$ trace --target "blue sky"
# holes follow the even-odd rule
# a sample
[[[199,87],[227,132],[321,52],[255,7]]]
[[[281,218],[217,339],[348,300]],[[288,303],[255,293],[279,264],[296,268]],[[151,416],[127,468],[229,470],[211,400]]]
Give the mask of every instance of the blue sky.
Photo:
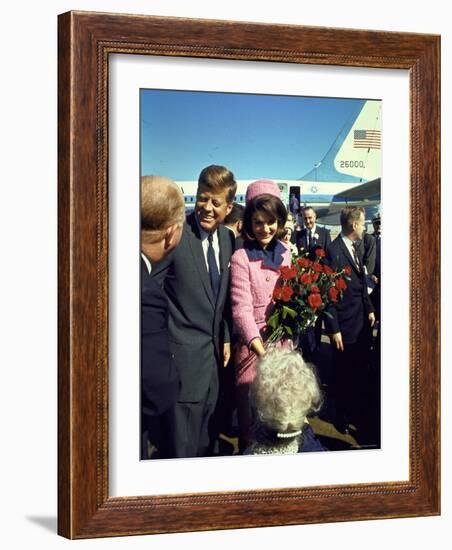
[[[352,115],[361,100],[350,99],[318,98],[249,94],[152,90],[141,90],[141,173],[164,175],[176,180],[197,180],[200,171],[206,166],[212,164],[221,164],[231,169],[237,179],[256,179],[264,177],[278,179],[297,179],[312,169],[315,163],[321,161],[343,126]]]

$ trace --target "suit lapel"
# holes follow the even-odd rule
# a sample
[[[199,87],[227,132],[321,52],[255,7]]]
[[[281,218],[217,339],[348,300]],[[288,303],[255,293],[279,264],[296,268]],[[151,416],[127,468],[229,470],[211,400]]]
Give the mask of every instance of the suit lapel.
[[[322,237],[323,233],[322,232],[322,228],[318,226],[316,226],[315,230],[313,233],[311,247],[314,247],[319,246],[323,247],[322,242]],[[315,238],[315,235],[318,235],[318,238]]]
[[[338,239],[340,239],[339,244],[343,253],[349,262],[349,264],[355,271],[358,275],[360,278],[362,275],[359,269],[351,255],[341,236],[338,236]]]
[[[191,229],[189,241],[189,245],[192,253],[194,263],[198,271],[202,283],[209,300],[213,308],[215,308],[215,303],[212,290],[203,249],[196,221],[193,214],[192,219],[188,221],[189,225]]]
[[[148,283],[152,278],[154,274],[154,269],[150,274],[148,268],[143,258],[144,257],[140,257],[141,275],[141,286],[142,288],[146,287]]]
[[[303,249],[307,251],[308,246],[307,245],[307,230],[305,227],[302,231],[301,240],[301,244]]]
[[[149,277],[149,272],[147,268],[146,264],[142,256],[141,258],[140,256],[141,277],[143,281],[147,277]]]
[[[322,228],[318,227],[316,227],[316,234],[318,234],[319,238],[315,240],[315,244],[318,246],[321,246],[323,249],[323,237]]]

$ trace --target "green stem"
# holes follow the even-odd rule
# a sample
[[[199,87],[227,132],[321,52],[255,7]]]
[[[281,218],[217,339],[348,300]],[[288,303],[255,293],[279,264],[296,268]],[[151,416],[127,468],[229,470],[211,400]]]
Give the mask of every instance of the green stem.
[[[271,334],[266,343],[268,345],[275,343],[280,340],[284,333],[284,329],[281,325]]]

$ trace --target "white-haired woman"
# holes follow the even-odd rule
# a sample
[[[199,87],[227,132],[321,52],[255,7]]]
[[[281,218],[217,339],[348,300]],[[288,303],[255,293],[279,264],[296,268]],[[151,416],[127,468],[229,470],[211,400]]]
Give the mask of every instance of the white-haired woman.
[[[250,397],[255,416],[253,440],[244,454],[288,454],[311,451],[322,451],[326,450],[316,437],[307,420],[307,415],[320,409],[322,398],[317,379],[312,367],[305,363],[300,353],[286,349],[275,349],[268,352],[258,363],[256,376],[251,386]]]
[[[285,233],[282,240],[289,248],[292,255],[298,255],[298,249],[295,243],[294,228],[294,224],[292,216],[288,214],[288,218],[286,222],[284,227]]]

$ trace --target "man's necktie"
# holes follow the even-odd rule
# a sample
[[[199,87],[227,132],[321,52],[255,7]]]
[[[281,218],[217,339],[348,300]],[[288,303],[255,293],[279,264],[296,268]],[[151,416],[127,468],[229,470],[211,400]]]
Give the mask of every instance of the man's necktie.
[[[307,241],[307,246],[308,250],[310,250],[312,243],[312,230],[310,229],[308,230]]]
[[[362,266],[358,250],[359,243],[358,242],[354,242],[352,245],[353,254],[355,262],[361,273],[362,269]]]
[[[208,245],[207,258],[209,271],[210,281],[215,301],[216,300],[218,293],[220,282],[220,276],[215,256],[213,245],[213,235],[209,233],[208,240]]]

